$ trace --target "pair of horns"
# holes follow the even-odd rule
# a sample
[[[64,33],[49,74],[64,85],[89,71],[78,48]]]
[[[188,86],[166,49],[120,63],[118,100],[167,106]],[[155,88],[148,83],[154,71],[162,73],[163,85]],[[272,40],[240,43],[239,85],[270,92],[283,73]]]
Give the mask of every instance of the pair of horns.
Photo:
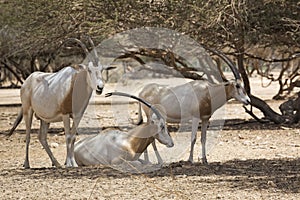
[[[132,98],[141,102],[151,109],[156,115],[157,115],[158,119],[164,118],[162,116],[157,109],[156,109],[148,102],[140,98],[130,94],[119,92],[113,92],[105,94],[105,97],[109,97],[113,95],[122,96],[123,96],[127,97]]]
[[[86,56],[89,56],[90,55],[88,50],[86,46],[83,42],[76,38],[69,38],[67,39],[61,44],[59,48],[60,48],[65,44],[69,42],[74,42],[80,45],[84,52],[85,52]],[[88,36],[86,36],[86,37],[90,44],[93,50],[93,58],[90,58],[90,60],[92,60],[94,64],[97,64],[99,60],[98,56],[94,43],[90,37]]]

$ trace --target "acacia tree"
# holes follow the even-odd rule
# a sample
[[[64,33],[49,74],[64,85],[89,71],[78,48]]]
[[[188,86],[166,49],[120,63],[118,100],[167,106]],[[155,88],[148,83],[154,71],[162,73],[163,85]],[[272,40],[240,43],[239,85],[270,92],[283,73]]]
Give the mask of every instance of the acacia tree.
[[[0,66],[4,67],[12,72],[22,81],[32,72],[38,69],[42,71],[57,70],[71,61],[64,61],[56,64],[57,49],[63,40],[69,37],[83,38],[84,35],[90,35],[97,44],[106,38],[117,33],[134,28],[147,27],[161,27],[168,28],[187,35],[199,42],[209,47],[225,51],[236,59],[240,71],[248,93],[251,97],[252,105],[260,109],[268,118],[277,123],[285,121],[284,117],[276,113],[263,101],[252,95],[245,63],[252,59],[269,60],[259,55],[255,55],[254,48],[276,48],[280,47],[280,52],[286,53],[287,56],[279,59],[287,60],[299,51],[300,37],[299,2],[295,0],[275,0],[271,1],[261,0],[256,1],[244,0],[205,0],[155,0],[151,1],[133,0],[118,1],[110,0],[98,1],[94,0],[52,1],[47,0],[35,1],[1,1],[0,30]],[[72,51],[72,55],[80,55],[80,51]]]
[[[212,43],[213,47],[217,43],[222,45],[221,48],[230,48],[230,53],[236,57],[237,63],[245,85],[246,90],[250,97],[252,102],[251,104],[262,111],[265,116],[275,123],[282,123],[286,121],[285,117],[275,112],[262,100],[257,97],[252,95],[248,77],[244,66],[245,56],[258,59],[259,57],[248,52],[251,48],[259,46],[262,47],[267,47],[271,46],[276,47],[286,47],[280,50],[286,52],[290,52],[291,49],[297,49],[300,42],[299,32],[300,22],[298,12],[299,14],[299,4],[295,1],[287,1],[283,0],[273,1],[261,1],[234,0],[229,2],[227,1],[210,1],[206,4],[202,5],[201,11],[207,13],[208,25],[204,27],[202,35],[206,38],[202,39],[208,43]],[[288,58],[282,58],[283,61],[295,58],[296,52],[292,52]],[[206,34],[214,31],[218,34],[211,36]],[[252,111],[246,110],[248,113],[253,115]]]
[[[28,75],[37,70],[44,71],[56,71],[62,67],[72,63],[71,57],[79,57],[79,60],[82,59],[82,52],[77,48],[69,44],[70,49],[65,51],[62,56],[57,56],[62,52],[57,50],[65,39],[72,37],[83,39],[85,35],[92,35],[93,39],[99,42],[114,32],[109,25],[109,21],[105,19],[104,15],[91,5],[94,2],[76,1],[63,1],[57,0],[51,1],[47,0],[35,1],[31,0],[27,1],[12,0],[14,1],[0,1],[1,10],[0,19],[0,65],[1,69],[9,70],[17,79],[21,83]],[[102,19],[95,22],[95,17]]]

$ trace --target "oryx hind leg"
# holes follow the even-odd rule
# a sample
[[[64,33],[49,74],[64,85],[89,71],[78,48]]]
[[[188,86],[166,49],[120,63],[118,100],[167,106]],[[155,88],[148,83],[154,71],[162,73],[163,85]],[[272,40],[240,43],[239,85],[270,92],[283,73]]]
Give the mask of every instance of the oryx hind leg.
[[[201,129],[201,137],[202,153],[202,163],[206,165],[208,164],[206,156],[206,136],[208,124],[208,120],[202,120]]]
[[[196,142],[197,137],[197,133],[200,120],[199,118],[193,117],[192,122],[192,129],[191,140],[191,144],[190,153],[188,161],[189,162],[193,163],[194,162],[193,158],[194,150],[194,146]]]
[[[24,165],[23,165],[25,169],[26,169],[30,168],[29,159],[29,150],[30,138],[31,128],[33,115],[33,111],[30,107],[29,109],[23,109],[23,117],[25,122],[26,128],[26,153],[25,158]]]
[[[49,127],[50,124],[44,121],[45,120],[40,120],[40,129],[39,133],[38,138],[43,147],[46,151],[48,155],[51,160],[52,164],[52,166],[59,167],[61,167],[58,161],[57,161],[49,147],[47,140],[47,135]]]

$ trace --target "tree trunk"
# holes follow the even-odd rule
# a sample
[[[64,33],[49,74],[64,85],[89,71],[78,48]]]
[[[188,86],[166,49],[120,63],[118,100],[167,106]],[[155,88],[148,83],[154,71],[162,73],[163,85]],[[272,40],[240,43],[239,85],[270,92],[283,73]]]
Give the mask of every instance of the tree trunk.
[[[242,79],[244,83],[244,87],[246,91],[247,94],[250,94],[251,92],[250,84],[247,73],[246,72],[244,65],[244,55],[243,53],[239,53],[237,57],[238,64],[238,68],[241,75]]]
[[[249,97],[250,97],[251,103],[252,106],[258,109],[264,114],[265,118],[266,118],[273,122],[277,124],[283,123],[286,121],[284,117],[281,115],[275,112],[266,102],[259,98],[251,94],[250,82],[249,81],[246,71],[244,67],[244,54],[240,51],[237,57],[238,61],[238,68],[244,83],[244,87]],[[254,115],[251,110],[246,112],[250,113],[250,112]]]
[[[13,69],[13,67],[12,67],[7,63],[3,61],[1,63],[3,64],[5,68],[9,70],[15,77],[17,80],[18,81],[22,84],[23,84],[23,80],[22,79]]]
[[[250,94],[249,96],[251,101],[251,105],[258,109],[263,113],[266,118],[275,123],[278,124],[286,122],[285,118],[281,115],[275,112],[266,102],[259,98],[255,96]]]

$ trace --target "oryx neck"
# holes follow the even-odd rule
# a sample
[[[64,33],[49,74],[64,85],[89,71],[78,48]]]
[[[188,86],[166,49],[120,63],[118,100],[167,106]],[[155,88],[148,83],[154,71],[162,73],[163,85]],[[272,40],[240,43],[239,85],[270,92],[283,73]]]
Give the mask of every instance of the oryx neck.
[[[211,86],[209,90],[209,93],[212,98],[220,99],[226,101],[232,98],[231,92],[232,88],[232,83],[228,82],[226,83],[216,84]]]
[[[212,113],[216,110],[224,105],[227,101],[227,100],[231,98],[231,96],[228,92],[231,90],[229,88],[228,90],[228,85],[221,83],[223,84],[219,84],[212,86],[214,87],[209,87],[209,90],[210,102],[211,100],[210,104],[212,112]]]
[[[227,101],[231,99],[232,97],[233,99],[233,95],[234,83],[232,82],[227,82],[229,83],[225,84],[225,88],[226,98]]]
[[[144,138],[143,138],[136,137],[132,138],[130,142],[132,151],[136,153],[143,153],[150,144],[154,141],[154,137]]]
[[[157,126],[153,124],[145,124],[132,129],[129,133],[129,137],[131,137],[129,141],[131,146],[131,149],[136,153],[143,153],[148,146],[148,145],[152,143],[154,139],[154,134],[157,134],[158,130]]]

